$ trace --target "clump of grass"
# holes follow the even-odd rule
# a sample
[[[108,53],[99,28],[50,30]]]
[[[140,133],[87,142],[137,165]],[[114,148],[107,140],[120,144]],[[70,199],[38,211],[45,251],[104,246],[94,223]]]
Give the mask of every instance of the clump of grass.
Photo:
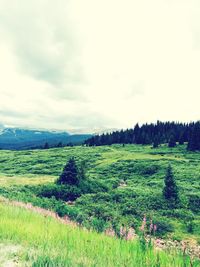
[[[71,266],[114,266],[118,267],[125,266],[165,266],[167,267],[190,266],[190,259],[174,253],[166,253],[163,251],[158,252],[151,248],[143,250],[138,241],[127,241],[122,239],[118,239],[114,237],[110,237],[83,229],[76,226],[68,225],[64,225],[50,217],[45,217],[41,215],[24,209],[19,207],[14,207],[4,203],[0,203],[0,242],[9,241],[14,244],[19,244],[23,247],[28,248],[22,258],[25,261],[35,267],[46,266],[53,267],[58,266],[62,267]],[[198,266],[198,262],[194,262],[192,266]]]

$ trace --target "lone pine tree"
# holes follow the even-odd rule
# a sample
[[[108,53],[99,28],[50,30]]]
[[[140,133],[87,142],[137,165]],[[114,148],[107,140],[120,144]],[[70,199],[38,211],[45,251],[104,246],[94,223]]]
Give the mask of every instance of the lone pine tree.
[[[172,169],[171,165],[169,165],[167,169],[164,182],[165,182],[165,185],[163,191],[163,195],[166,200],[169,200],[177,203],[178,199],[179,199],[178,188],[176,184],[176,183]]]
[[[79,181],[79,173],[78,168],[77,166],[74,158],[70,158],[66,165],[65,166],[62,173],[57,181],[58,184],[65,184],[74,185],[78,185]]]

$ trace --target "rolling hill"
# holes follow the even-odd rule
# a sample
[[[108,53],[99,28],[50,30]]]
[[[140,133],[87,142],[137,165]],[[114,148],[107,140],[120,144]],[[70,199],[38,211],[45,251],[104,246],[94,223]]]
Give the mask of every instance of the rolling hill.
[[[10,128],[8,128],[1,126],[0,131],[0,149],[17,149],[15,150],[25,149],[42,148],[47,141],[50,146],[54,146],[61,142],[63,145],[67,145],[69,143],[76,144],[80,144],[90,137],[92,136],[88,134],[69,134],[68,132],[54,131],[48,131],[33,129]]]

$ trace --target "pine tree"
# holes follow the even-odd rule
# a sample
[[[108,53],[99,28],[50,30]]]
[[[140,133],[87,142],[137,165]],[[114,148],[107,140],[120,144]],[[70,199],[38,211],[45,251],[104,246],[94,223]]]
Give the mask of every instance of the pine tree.
[[[174,137],[175,136],[171,136],[168,144],[168,147],[175,147],[176,145],[176,141]]]
[[[192,129],[189,140],[188,145],[188,150],[195,151],[199,151],[200,149],[200,122],[197,122]]]
[[[179,138],[179,145],[183,145],[185,140],[184,139],[184,133],[181,133],[180,137]]]
[[[158,138],[156,137],[155,136],[153,144],[153,148],[158,148],[159,144]]]
[[[49,149],[49,145],[47,141],[44,146],[44,149]]]
[[[77,166],[74,158],[70,158],[63,170],[63,171],[59,178],[57,182],[58,184],[62,184],[77,185],[79,184],[79,177],[78,168]]]
[[[60,141],[57,145],[57,147],[63,147],[62,141],[61,143]]]
[[[167,169],[164,182],[165,182],[165,185],[163,191],[163,195],[166,200],[169,200],[177,203],[178,199],[179,199],[178,190],[172,169],[171,165],[169,165]]]

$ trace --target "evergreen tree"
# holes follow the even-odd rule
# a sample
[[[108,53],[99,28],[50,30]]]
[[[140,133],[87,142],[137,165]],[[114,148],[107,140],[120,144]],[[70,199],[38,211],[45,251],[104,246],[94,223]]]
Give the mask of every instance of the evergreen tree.
[[[153,148],[158,148],[159,144],[158,138],[156,137],[155,136],[153,144]]]
[[[74,158],[70,158],[63,170],[63,171],[58,180],[57,183],[60,184],[78,185],[79,183],[79,175],[78,168],[77,166]]]
[[[47,141],[44,146],[44,149],[49,149],[49,145]]]
[[[61,143],[60,141],[57,145],[57,147],[63,147],[62,141]]]
[[[184,139],[184,133],[181,133],[180,137],[179,138],[179,145],[183,145],[185,140]]]
[[[176,141],[174,137],[175,136],[171,136],[169,140],[168,147],[175,147],[176,145]]]
[[[165,185],[163,191],[163,195],[166,200],[169,200],[175,202],[176,204],[179,198],[178,191],[178,190],[172,169],[171,165],[169,165],[167,169],[164,182],[165,182]]]
[[[193,126],[189,139],[188,146],[188,150],[195,151],[199,151],[200,149],[200,122],[198,122]]]

